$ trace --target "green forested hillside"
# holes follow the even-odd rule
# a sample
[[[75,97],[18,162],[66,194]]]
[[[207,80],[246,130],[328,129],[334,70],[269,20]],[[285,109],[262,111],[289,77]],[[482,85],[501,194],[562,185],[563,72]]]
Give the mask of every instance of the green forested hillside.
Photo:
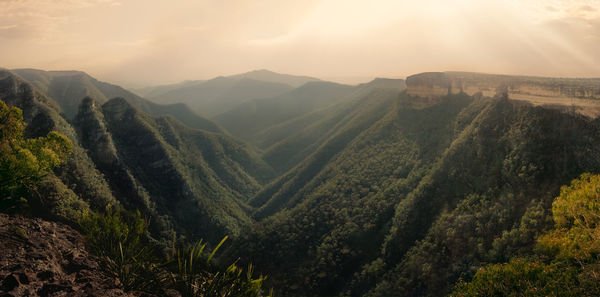
[[[283,173],[295,166],[320,147],[337,135],[344,137],[345,133],[353,135],[367,128],[373,121],[377,121],[385,114],[400,92],[406,88],[403,80],[385,80],[377,79],[369,83],[357,86],[338,103],[289,120],[283,123],[274,126],[256,135],[254,142],[265,148],[264,159],[279,172]],[[323,165],[323,161],[318,161]]]
[[[388,296],[390,287],[396,288],[397,296],[426,294],[437,295],[448,293],[449,285],[461,277],[468,278],[481,263],[501,261],[512,255],[531,249],[537,234],[549,226],[548,209],[559,188],[583,172],[598,172],[600,164],[598,145],[598,122],[579,116],[501,99],[489,102],[470,122],[453,142],[441,159],[415,190],[396,206],[392,227],[383,245],[382,254],[389,270],[383,276],[383,280],[369,294],[375,296]]]
[[[149,241],[166,246],[166,242],[189,243],[201,238],[217,243],[225,235],[233,236],[219,260],[224,263],[253,264],[248,270],[268,275],[266,282],[280,296],[446,296],[474,296],[491,288],[506,293],[501,276],[511,277],[522,288],[532,284],[550,284],[548,288],[572,281],[592,290],[597,269],[595,220],[596,200],[575,200],[595,191],[596,175],[584,175],[561,192],[559,188],[584,173],[600,173],[600,122],[563,109],[538,107],[500,95],[494,98],[457,94],[425,99],[406,95],[404,80],[377,79],[369,83],[352,87],[314,81],[268,99],[253,100],[217,117],[235,134],[244,136],[263,151],[257,153],[251,146],[219,130],[216,124],[201,118],[215,128],[195,129],[180,118],[147,114],[148,100],[142,108],[129,98],[111,98],[82,73],[60,73],[54,83],[43,73],[30,71],[36,86],[5,69],[0,73],[0,100],[23,110],[24,138],[42,137],[55,130],[68,137],[73,147],[64,164],[43,176],[36,186],[42,194],[35,202],[39,215],[74,223],[82,213],[99,222],[90,222],[90,235],[99,232],[94,224],[110,218],[88,212],[107,209],[107,205],[139,212],[136,223],[149,222]],[[71,118],[53,98],[59,96],[79,102]],[[186,110],[185,105],[169,105],[160,108]],[[538,283],[517,281],[531,277]],[[580,288],[570,287],[569,292],[582,292]],[[176,110],[158,114],[182,114]]]
[[[297,295],[440,296],[449,293],[453,283],[462,277],[468,280],[483,263],[504,261],[512,255],[529,251],[539,233],[550,226],[549,206],[561,186],[581,173],[600,171],[599,123],[581,116],[528,105],[503,98],[477,99],[463,95],[447,96],[438,103],[425,106],[416,98],[400,95],[395,98],[384,115],[371,122],[363,122],[361,130],[351,133],[341,133],[322,146],[286,175],[268,186],[249,202],[258,209],[256,217],[261,219],[235,248],[248,254],[243,256],[271,274],[273,283],[278,284],[283,296]]]
[[[164,105],[155,103],[140,97],[118,86],[99,81],[83,72],[77,71],[47,71],[32,69],[17,69],[11,71],[17,74],[58,103],[67,120],[73,119],[77,113],[79,105],[84,97],[88,97],[95,98],[98,102],[103,103],[113,98],[118,97],[124,98],[132,105],[141,110],[154,115],[170,115],[189,126],[193,128],[216,132],[223,132],[217,125],[191,110],[185,105],[181,103]]]
[[[8,213],[18,213],[28,209],[36,209],[41,199],[40,195],[35,195],[35,191],[39,181],[57,166],[65,162],[73,146],[67,137],[55,131],[50,132],[46,136],[24,139],[24,124],[21,110],[15,107],[10,107],[0,100],[0,211]],[[82,211],[86,205],[82,205],[72,212]]]
[[[65,201],[83,201],[93,208],[102,210],[109,204],[140,210],[152,220],[151,227],[157,236],[168,241],[172,235],[166,231],[175,230],[180,234],[192,238],[218,239],[227,234],[234,236],[239,233],[241,228],[251,222],[244,200],[258,191],[262,184],[273,177],[269,166],[244,144],[224,134],[192,129],[171,117],[154,117],[135,108],[124,98],[110,100],[102,106],[92,98],[84,99],[70,125],[66,120],[58,104],[40,91],[9,71],[3,71],[0,75],[0,97],[7,104],[21,108],[26,124],[25,137],[45,136],[49,131],[56,130],[67,136],[73,144],[73,151],[65,164],[56,169],[54,174],[45,177],[41,184],[48,197],[47,206],[51,215],[61,216],[69,206]]]
[[[43,136],[49,132],[55,130],[67,136],[73,144],[73,149],[65,164],[58,167],[53,174],[46,176],[41,182],[43,190],[47,195],[48,201],[44,202],[52,215],[60,216],[65,212],[61,208],[65,201],[83,200],[93,207],[104,207],[107,203],[118,204],[111,192],[108,185],[94,164],[79,143],[77,134],[71,125],[60,115],[61,110],[57,103],[10,71],[0,69],[0,97],[7,105],[17,107],[22,110],[24,120],[26,124],[24,136],[28,138]]]
[[[270,98],[249,100],[213,118],[218,123],[234,135],[243,139],[261,145],[255,141],[255,136],[264,130],[281,123],[285,122],[313,111],[336,103],[345,100],[353,89],[353,87],[329,82],[310,82],[281,95]]]
[[[250,201],[251,205],[257,208],[256,217],[263,217],[271,215],[284,208],[292,207],[298,202],[303,190],[324,168],[358,136],[383,117],[389,112],[398,96],[396,92],[377,90],[357,102],[348,106],[349,110],[345,110],[321,121],[300,132],[300,136],[286,139],[265,153],[265,159],[278,170],[284,171],[298,163],[301,163],[266,187]]]
[[[152,117],[134,108],[121,98],[115,98],[102,105],[101,112],[92,99],[85,99],[75,122],[79,132],[86,140],[81,143],[90,151],[90,155],[115,189],[125,191],[118,197],[129,202],[129,207],[151,210],[156,217],[164,217],[162,224],[175,224],[176,230],[181,234],[200,235],[213,239],[226,234],[236,235],[250,220],[241,201],[259,189],[261,183],[270,177],[270,168],[242,144],[231,139],[225,135],[191,129],[169,117]],[[104,147],[100,147],[98,139],[103,139]]]
[[[61,218],[72,226],[31,217],[48,217],[48,206],[56,210],[56,205],[48,205],[46,196],[52,194],[44,190],[44,176],[51,174],[51,170],[65,161],[71,152],[72,144],[67,137],[56,131],[51,131],[45,137],[25,138],[22,110],[0,100],[0,210],[3,259],[1,294],[9,296],[37,295],[42,296],[54,295],[163,296],[212,296],[249,297],[272,296],[263,287],[265,276],[254,276],[252,265],[242,269],[234,263],[227,266],[215,263],[214,255],[227,239],[227,235],[213,248],[201,240],[193,244],[181,242],[176,247],[174,238],[169,254],[147,235],[157,234],[148,229],[148,220],[144,218],[139,209],[130,212],[109,203],[102,211],[90,211],[84,202],[67,200],[64,195],[57,200],[61,209],[66,211]],[[84,109],[93,109],[95,104],[92,99],[86,97]],[[104,125],[94,125],[99,130],[103,130]],[[113,146],[111,140],[103,144]]]
[[[600,292],[600,286],[598,273],[600,261],[598,254],[600,248],[598,239],[599,233],[598,219],[600,214],[598,206],[600,199],[600,175],[585,173],[567,185],[561,187],[560,194],[554,201],[552,205],[552,215],[554,226],[544,234],[537,239],[536,247],[533,252],[526,255],[515,254],[509,262],[487,265],[478,270],[472,280],[467,282],[462,279],[456,286],[451,296],[598,296]]]

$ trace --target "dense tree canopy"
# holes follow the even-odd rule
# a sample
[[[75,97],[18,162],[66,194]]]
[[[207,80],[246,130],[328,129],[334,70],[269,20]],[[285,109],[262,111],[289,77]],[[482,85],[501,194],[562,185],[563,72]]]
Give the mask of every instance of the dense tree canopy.
[[[553,203],[552,209],[555,228],[538,239],[538,247],[535,254],[527,258],[514,258],[509,263],[488,265],[478,271],[471,282],[460,282],[455,289],[453,296],[598,296],[600,292],[600,224],[600,175],[594,175],[586,173],[579,178],[572,181],[570,185],[562,187],[560,194]]]
[[[30,86],[19,77],[0,70],[0,95],[7,104],[22,108],[23,113],[3,105],[0,115],[1,206],[4,211],[18,211],[28,200],[32,210],[48,209],[49,216],[80,224],[93,254],[116,261],[103,263],[118,276],[127,289],[153,290],[146,285],[165,284],[145,277],[181,275],[169,284],[192,295],[207,296],[212,284],[234,284],[240,288],[256,288],[265,278],[244,277],[239,265],[256,264],[256,272],[270,275],[265,285],[274,287],[279,296],[446,296],[459,281],[455,295],[590,295],[598,292],[598,229],[597,176],[587,174],[567,186],[551,208],[563,185],[585,172],[600,172],[600,122],[568,111],[534,106],[500,96],[494,99],[456,94],[433,100],[424,100],[378,84],[359,86],[340,102],[288,120],[288,116],[275,119],[282,111],[299,112],[294,106],[260,112],[242,108],[242,114],[250,114],[247,129],[261,131],[251,135],[264,151],[258,150],[216,129],[192,130],[183,118],[150,116],[127,97],[102,100],[84,99],[71,123],[66,121],[63,100],[70,99],[79,104],[81,98]],[[192,262],[204,265],[199,274],[190,273],[190,265],[163,264],[162,252],[177,249],[182,260],[198,254],[188,244],[202,238],[215,243],[226,235],[232,236],[215,262],[236,265],[212,267],[206,257]],[[89,89],[76,81],[57,90]],[[73,142],[73,152],[68,154],[68,141],[52,130],[58,130]],[[326,104],[307,92],[303,98]],[[257,122],[263,115],[272,115],[272,121]],[[149,248],[156,252],[143,261]],[[102,212],[109,203],[116,210]],[[67,163],[51,170],[68,156]],[[181,243],[181,248],[173,249],[172,242]]]
[[[35,191],[36,182],[53,168],[65,161],[71,150],[71,142],[63,135],[57,132],[50,132],[47,136],[31,139],[24,139],[23,135],[24,127],[21,110],[15,107],[8,107],[4,102],[0,100],[0,210],[11,212],[26,205],[28,195],[31,191]]]

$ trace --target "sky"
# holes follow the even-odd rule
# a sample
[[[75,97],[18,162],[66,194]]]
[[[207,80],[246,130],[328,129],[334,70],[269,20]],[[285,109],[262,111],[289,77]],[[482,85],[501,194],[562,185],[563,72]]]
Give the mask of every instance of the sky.
[[[375,77],[401,77],[425,71],[470,71],[494,73],[570,77],[600,77],[600,0],[366,0],[175,0],[165,1],[143,0],[0,0],[0,68],[35,68],[49,70],[82,70],[99,79],[131,87],[137,87],[241,73],[257,69],[266,69],[282,73],[306,75],[348,83],[367,81]]]

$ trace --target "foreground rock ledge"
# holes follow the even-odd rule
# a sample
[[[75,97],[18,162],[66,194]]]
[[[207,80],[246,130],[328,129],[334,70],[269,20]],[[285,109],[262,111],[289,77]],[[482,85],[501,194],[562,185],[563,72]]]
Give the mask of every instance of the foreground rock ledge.
[[[105,297],[118,296],[134,296],[124,292],[118,279],[111,276],[100,270],[97,261],[84,250],[84,242],[82,237],[78,232],[63,224],[45,221],[40,219],[30,219],[22,217],[0,214],[0,297],[17,296],[101,296]]]

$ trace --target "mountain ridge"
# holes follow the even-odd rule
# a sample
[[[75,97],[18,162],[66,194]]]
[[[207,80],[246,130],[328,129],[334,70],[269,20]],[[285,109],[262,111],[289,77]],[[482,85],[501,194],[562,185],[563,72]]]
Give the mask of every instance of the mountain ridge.
[[[600,119],[568,108],[571,98],[560,94],[595,98],[596,80],[529,78],[446,72],[417,74],[406,80],[380,78],[353,87],[321,81],[309,82],[272,97],[241,103],[239,110],[251,115],[245,121],[231,122],[230,130],[249,131],[260,151],[227,133],[192,128],[171,116],[149,114],[126,98],[116,97],[103,102],[90,96],[81,99],[75,117],[67,121],[60,105],[38,88],[8,70],[0,71],[0,99],[23,110],[27,137],[42,136],[55,129],[71,138],[75,151],[66,163],[44,181],[52,198],[44,202],[53,217],[68,221],[70,211],[101,210],[108,204],[138,210],[148,217],[153,238],[165,248],[171,240],[189,242],[203,238],[216,243],[226,234],[232,238],[221,260],[255,265],[257,272],[268,275],[279,296],[444,296],[458,280],[468,280],[486,263],[502,263],[516,255],[528,255],[534,250],[537,236],[551,227],[550,208],[561,187],[584,172],[600,173]],[[262,117],[292,110],[286,116],[248,127]],[[555,96],[561,105],[537,104],[533,99]],[[248,108],[262,100],[274,109]],[[572,82],[574,86],[554,88]],[[42,87],[50,84],[39,78]]]
[[[272,97],[282,94],[300,86],[308,82],[320,80],[315,78],[283,74],[273,72],[266,70],[256,70],[236,75],[215,77],[209,80],[201,81],[197,81],[181,84],[177,87],[176,85],[165,86],[161,87],[167,91],[163,93],[158,93],[148,98],[154,101],[164,103],[186,103],[195,110],[211,118],[216,115],[227,111],[238,104],[244,103],[249,100]]]
[[[81,71],[46,71],[34,69],[17,69],[12,71],[19,75],[36,87],[46,93],[60,105],[62,111],[66,114],[66,118],[70,120],[75,116],[82,99],[89,96],[103,103],[115,97],[121,97],[126,99],[133,105],[151,114],[158,115],[170,115],[193,128],[202,129],[215,132],[224,132],[221,128],[207,119],[195,113],[182,103],[165,105],[157,104],[134,94],[119,86],[103,82],[96,79]]]
[[[258,190],[261,184],[269,180],[272,174],[269,166],[247,146],[225,134],[190,128],[169,116],[153,116],[137,109],[127,100],[122,98],[111,99],[101,106],[92,98],[84,98],[79,109],[80,115],[71,123],[67,122],[60,113],[61,109],[56,102],[18,76],[8,71],[1,71],[0,76],[0,98],[8,104],[21,108],[27,125],[26,137],[43,136],[51,130],[56,130],[68,136],[73,144],[73,152],[66,164],[58,168],[45,184],[46,191],[54,197],[65,201],[46,200],[47,211],[58,217],[73,206],[80,210],[90,207],[94,210],[103,210],[108,204],[140,210],[151,217],[151,228],[161,240],[172,239],[174,229],[179,235],[194,238],[201,236],[217,241],[226,234],[236,237],[242,226],[251,223],[244,201],[248,195]],[[190,224],[191,220],[196,220],[195,229],[181,227]],[[168,201],[178,202],[181,207],[173,208]],[[163,182],[171,180],[170,188]]]
[[[412,96],[403,93],[393,99],[393,108],[385,108],[385,115],[365,125],[360,133],[350,134],[336,146],[324,145],[284,177],[268,185],[249,202],[258,209],[255,215],[258,221],[241,241],[237,242],[236,249],[247,251],[252,262],[270,272],[284,295],[421,296],[425,295],[444,296],[459,276],[468,277],[477,269],[479,263],[502,261],[503,252],[532,249],[537,234],[548,227],[543,210],[548,210],[561,185],[583,172],[600,172],[600,163],[597,134],[600,130],[599,122],[582,116],[504,98],[476,98],[463,93],[443,97],[436,103],[426,106],[414,106]],[[462,240],[482,241],[482,250],[477,250],[477,244],[466,245],[445,233],[454,231],[448,228],[460,228],[461,232],[474,236]],[[487,207],[501,213],[502,219],[486,211]],[[520,233],[522,238],[514,242],[507,236]],[[459,225],[464,215],[470,220],[470,225]],[[283,261],[288,264],[282,269],[271,265]],[[329,157],[323,161],[310,161],[320,155]],[[313,170],[294,171],[313,166]],[[435,273],[424,271],[431,266]],[[526,220],[536,220],[540,223],[530,223]]]

